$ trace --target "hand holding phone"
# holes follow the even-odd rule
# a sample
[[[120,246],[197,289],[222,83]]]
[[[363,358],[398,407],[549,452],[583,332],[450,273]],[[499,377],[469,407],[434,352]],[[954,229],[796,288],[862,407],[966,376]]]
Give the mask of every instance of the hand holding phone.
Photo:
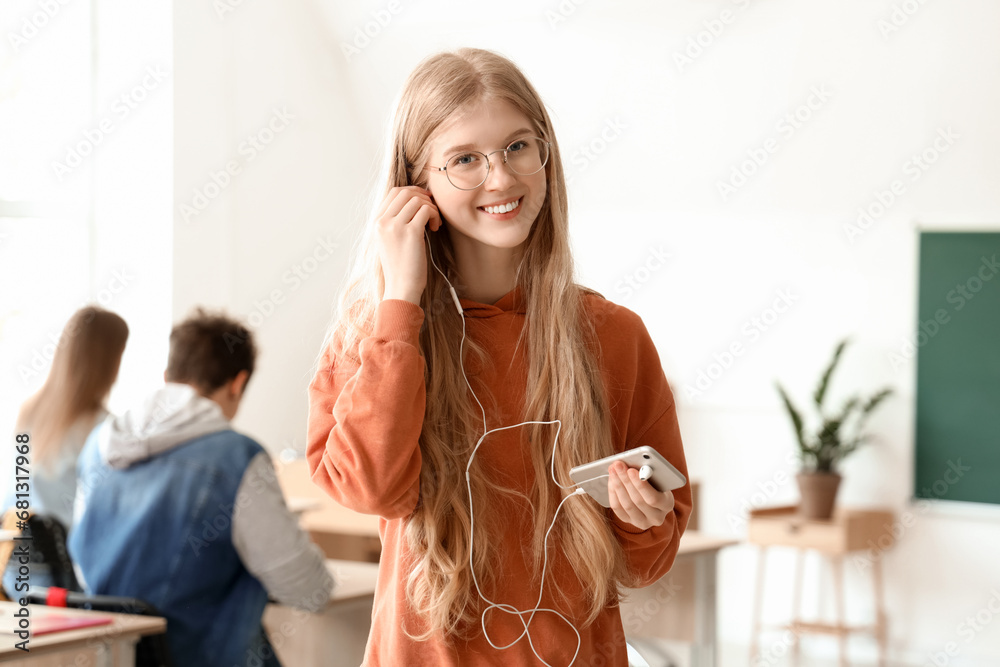
[[[619,461],[611,464],[607,490],[613,515],[620,522],[626,523],[642,531],[662,525],[675,507],[675,500],[673,492],[669,490],[661,492],[655,489],[648,481],[640,479],[640,472]],[[649,466],[643,466],[642,470]]]
[[[649,468],[648,482],[656,491],[664,492],[683,487],[687,482],[686,478],[657,451],[648,445],[639,447],[572,468],[569,477],[604,507],[611,508],[611,503],[608,494],[609,469],[616,461],[621,461],[630,467],[640,469]]]

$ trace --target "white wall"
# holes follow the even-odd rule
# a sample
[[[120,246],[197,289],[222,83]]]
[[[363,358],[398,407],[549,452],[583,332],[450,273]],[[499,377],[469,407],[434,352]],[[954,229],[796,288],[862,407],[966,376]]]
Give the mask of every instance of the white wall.
[[[162,372],[166,365],[170,325],[172,229],[169,210],[172,194],[173,133],[171,123],[173,99],[173,42],[169,3],[161,2],[142,5],[124,0],[102,0],[94,3],[97,12],[93,24],[98,44],[95,61],[97,76],[95,108],[100,117],[113,117],[114,129],[95,156],[95,163],[91,298],[97,300],[105,290],[112,292],[112,308],[128,321],[130,332],[118,379],[109,400],[109,409],[116,414],[136,404],[136,399],[162,383]]]
[[[998,508],[919,511],[909,505],[913,442],[914,367],[911,359],[894,368],[889,360],[914,330],[917,228],[1000,228],[998,128],[1000,113],[1000,4],[972,0],[919,4],[914,0],[828,3],[760,2],[505,3],[504,7],[456,2],[229,2],[174,4],[175,89],[174,320],[196,303],[223,306],[250,320],[263,353],[237,424],[273,449],[303,448],[310,373],[365,205],[389,105],[406,75],[425,54],[470,44],[500,50],[520,63],[550,106],[571,182],[571,213],[580,280],[643,315],[677,394],[690,471],[703,484],[702,529],[743,537],[740,515],[747,504],[794,502],[791,428],[776,399],[775,378],[804,400],[841,336],[854,336],[831,388],[833,400],[890,385],[898,392],[869,422],[881,440],[847,460],[841,503],[886,505],[916,517],[898,546],[884,556],[893,656],[916,666],[954,640],[962,651],[950,664],[992,664],[1000,659],[1000,621],[989,623],[967,643],[961,623],[987,606],[993,589],[1000,590]],[[745,545],[723,553],[720,570],[721,640],[747,644],[755,556]],[[779,622],[791,607],[788,554],[774,557],[765,616]],[[870,600],[867,573],[848,564],[848,619],[866,623]],[[853,239],[844,229],[896,179],[900,193],[885,213]],[[266,129],[275,108],[295,116],[257,153],[240,143]],[[950,130],[954,139],[917,179],[910,160]],[[754,154],[763,164],[725,198],[718,186]],[[712,365],[735,342],[744,350],[720,375]],[[229,160],[241,170],[217,189],[209,184]],[[702,372],[717,375],[698,396],[687,392]],[[853,656],[874,656],[872,641],[854,640]],[[806,645],[816,655],[833,652],[835,643],[820,639]],[[704,46],[679,65],[677,55],[700,38]],[[774,302],[784,293],[792,305],[772,319]],[[769,322],[752,336],[753,317]],[[799,112],[797,127],[782,118]]]
[[[0,61],[0,124],[4,137],[0,145],[0,401],[0,430],[11,434],[19,405],[42,385],[48,373],[59,336],[71,314],[89,302],[121,314],[131,329],[119,375],[108,402],[112,412],[120,412],[163,379],[170,321],[172,110],[172,36],[169,2],[138,4],[113,0],[97,2],[7,3],[0,12],[0,32],[5,38]],[[4,446],[0,460],[13,451]]]

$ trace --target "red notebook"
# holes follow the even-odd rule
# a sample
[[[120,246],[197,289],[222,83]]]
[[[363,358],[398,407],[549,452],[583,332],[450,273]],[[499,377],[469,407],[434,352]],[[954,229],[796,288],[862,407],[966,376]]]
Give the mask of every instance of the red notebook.
[[[33,615],[30,622],[30,629],[31,635],[36,636],[52,633],[71,630],[100,625],[111,624],[113,619],[109,617],[93,616],[73,616],[50,612],[41,615],[37,614]]]

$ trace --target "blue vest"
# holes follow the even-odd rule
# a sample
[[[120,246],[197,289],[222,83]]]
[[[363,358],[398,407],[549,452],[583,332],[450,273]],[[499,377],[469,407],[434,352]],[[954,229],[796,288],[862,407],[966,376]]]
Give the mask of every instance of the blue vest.
[[[244,567],[231,541],[231,526],[236,493],[248,464],[263,448],[252,439],[230,430],[213,433],[181,444],[164,453],[121,470],[111,468],[102,461],[97,444],[103,424],[90,435],[78,461],[78,490],[85,500],[85,509],[78,508],[68,542],[71,557],[79,566],[89,593],[137,597],[155,606],[167,618],[167,637],[175,665],[187,667],[238,667],[277,664],[260,628],[267,595],[261,583]]]

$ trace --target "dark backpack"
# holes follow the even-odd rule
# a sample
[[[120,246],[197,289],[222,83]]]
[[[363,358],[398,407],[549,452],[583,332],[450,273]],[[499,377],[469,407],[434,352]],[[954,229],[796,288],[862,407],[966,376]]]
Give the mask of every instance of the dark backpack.
[[[29,570],[48,570],[47,586],[66,589],[65,606],[73,608],[144,615],[161,616],[156,608],[141,600],[133,598],[109,596],[89,596],[84,593],[77,579],[67,547],[67,531],[60,521],[50,516],[30,514],[25,526],[21,529],[21,538],[29,538]],[[136,645],[135,666],[140,667],[174,667],[165,634],[143,636]],[[0,570],[11,571],[16,576],[21,563],[10,557],[17,544],[24,543],[24,539],[14,540],[13,547],[0,550]],[[26,594],[13,591],[2,591],[8,598],[27,597],[32,604],[47,604],[47,587]],[[3,528],[9,530],[19,530],[13,509],[4,516]]]
[[[12,552],[16,551],[17,545],[24,542],[24,537],[29,539],[29,571],[41,572],[46,571],[47,580],[44,585],[55,586],[76,592],[83,592],[77,579],[67,547],[67,530],[60,521],[50,516],[35,514],[30,514],[25,527],[21,528],[21,539],[15,541]],[[8,578],[12,572],[15,576],[21,564],[17,559],[8,557],[5,572]],[[14,511],[10,509],[5,525],[17,526],[17,522],[13,522],[10,517]],[[16,592],[4,590],[6,597],[13,599],[17,596]]]

